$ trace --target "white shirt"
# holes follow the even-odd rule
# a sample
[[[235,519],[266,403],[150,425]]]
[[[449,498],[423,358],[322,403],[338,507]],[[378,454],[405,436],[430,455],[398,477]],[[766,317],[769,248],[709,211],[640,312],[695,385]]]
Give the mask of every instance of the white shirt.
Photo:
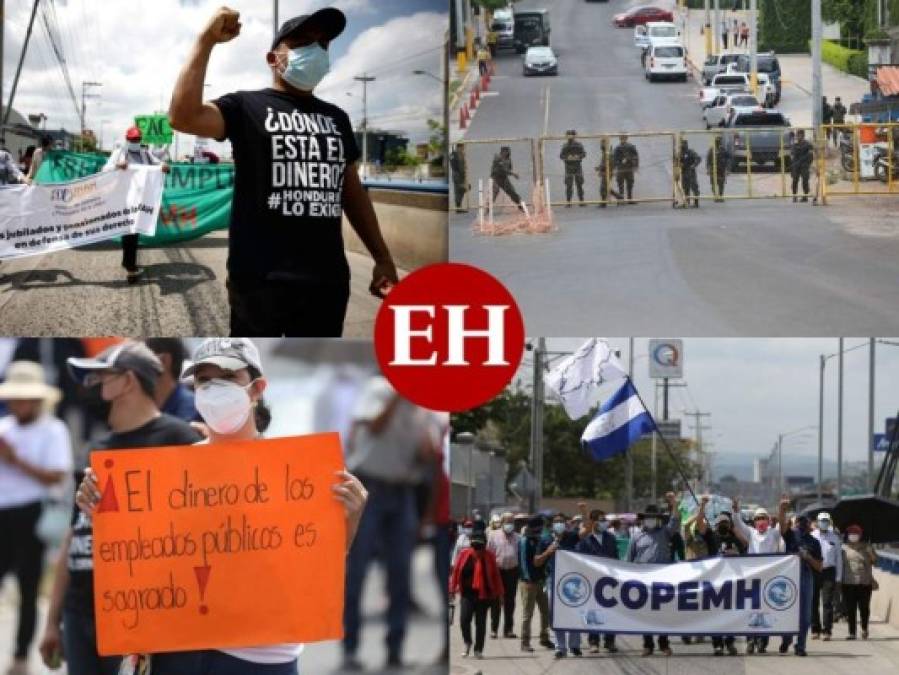
[[[779,528],[779,523],[770,526],[764,534],[744,523],[740,517],[735,517],[733,520],[736,530],[740,532],[748,541],[747,554],[755,554],[776,553],[781,550],[782,538]]]
[[[298,658],[304,648],[303,643],[280,643],[270,645],[235,648],[220,648],[216,650],[251,663],[270,664],[278,664],[291,662]],[[209,444],[208,438],[195,444]]]
[[[13,415],[8,415],[0,419],[0,435],[14,450],[17,456],[31,465],[50,471],[69,472],[72,468],[72,451],[70,438],[67,428],[61,420],[49,414],[43,414],[33,422],[26,425],[20,425]],[[44,500],[49,496],[50,488],[25,473],[20,469],[0,460],[0,508],[10,508]]]
[[[459,553],[464,549],[470,547],[470,540],[469,536],[461,532],[458,536],[452,552],[451,561],[451,566],[455,566]]]
[[[831,529],[825,532],[815,529],[812,534],[820,543],[822,551],[823,563],[823,569],[835,568],[837,581],[842,579],[842,542],[840,537]]]

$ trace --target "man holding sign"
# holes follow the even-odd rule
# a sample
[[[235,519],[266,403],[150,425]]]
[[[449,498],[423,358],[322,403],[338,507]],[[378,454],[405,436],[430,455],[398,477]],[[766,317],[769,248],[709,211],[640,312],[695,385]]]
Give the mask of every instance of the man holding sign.
[[[172,585],[171,604],[180,605],[171,616],[154,617],[152,602],[142,614],[116,611],[125,606],[108,582],[101,585],[110,600],[100,607],[99,641],[113,646],[126,645],[133,651],[158,651],[151,656],[129,656],[133,662],[151,660],[152,671],[169,675],[285,675],[297,672],[297,658],[303,646],[295,642],[244,646],[241,640],[253,635],[319,635],[340,630],[344,588],[325,581],[333,576],[343,577],[343,556],[355,535],[368,495],[355,476],[338,469],[336,483],[327,466],[343,464],[336,435],[259,442],[269,418],[261,398],[267,385],[258,351],[250,340],[210,338],[199,346],[185,375],[194,377],[197,407],[211,431],[207,446],[185,457],[182,450],[146,452],[130,461],[135,467],[156,466],[155,473],[146,472],[146,483],[136,478],[125,493],[130,505],[142,510],[134,521],[150,538],[155,516],[145,511],[167,510],[160,532],[164,538],[170,532],[196,577],[196,584]],[[115,514],[105,515],[108,486],[117,475],[108,458],[87,473],[76,498],[80,508],[116,529]],[[101,568],[111,581],[132,579],[127,568],[114,563],[117,536],[104,534],[96,549],[104,564],[106,554],[113,564]],[[161,572],[149,561],[128,559],[127,566],[173,576],[179,561],[161,563]],[[255,593],[235,599],[228,589],[248,582],[251,576]],[[297,603],[317,593],[320,599],[316,606],[297,613]],[[287,531],[282,524],[301,508],[304,520]],[[200,606],[189,605],[188,596],[197,587]],[[103,490],[96,471],[110,469]],[[286,574],[290,584],[269,592],[282,578]],[[316,499],[317,482],[331,486]],[[119,627],[120,614],[132,629],[130,634]],[[233,474],[249,478],[243,483],[228,483]],[[346,538],[335,541],[334,536],[345,528]],[[336,549],[340,561],[327,561]],[[217,485],[207,485],[207,474]],[[244,621],[226,621],[231,615]],[[234,505],[236,514],[223,509]],[[298,576],[310,583],[295,583]],[[214,587],[220,595],[210,597]]]
[[[169,113],[171,127],[179,131],[232,142],[235,165],[235,180],[229,236],[228,281],[232,335],[341,337],[349,295],[349,269],[342,240],[343,213],[375,260],[371,292],[380,297],[398,280],[396,269],[381,234],[375,212],[355,168],[360,155],[347,114],[340,108],[315,97],[312,92],[329,71],[328,45],[344,31],[347,17],[338,9],[329,8],[291,19],[282,25],[265,58],[273,74],[273,87],[261,90],[234,92],[211,102],[202,102],[203,81],[213,47],[236,38],[240,31],[239,12],[222,7],[199,36],[174,88]]]

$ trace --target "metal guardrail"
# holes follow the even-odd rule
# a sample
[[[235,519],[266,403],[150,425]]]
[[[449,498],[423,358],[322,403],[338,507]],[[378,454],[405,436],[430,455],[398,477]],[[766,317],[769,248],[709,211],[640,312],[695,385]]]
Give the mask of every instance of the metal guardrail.
[[[879,569],[895,574],[899,574],[899,550],[893,551],[876,551],[877,559],[877,565]]]

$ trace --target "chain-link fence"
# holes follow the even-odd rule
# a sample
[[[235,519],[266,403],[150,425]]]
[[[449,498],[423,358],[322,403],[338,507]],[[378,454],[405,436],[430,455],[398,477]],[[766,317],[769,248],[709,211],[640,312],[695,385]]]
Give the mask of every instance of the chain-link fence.
[[[462,153],[462,163],[464,167],[464,182],[457,179],[457,175],[452,176],[454,206],[457,192],[460,188],[466,190],[459,209],[479,208],[479,189],[493,191],[492,207],[501,213],[509,209],[517,209],[516,201],[522,201],[530,206],[533,202],[533,196],[538,177],[535,170],[536,145],[534,140],[529,138],[505,138],[507,139],[465,140],[457,144],[457,151]],[[482,200],[488,201],[485,195]]]
[[[831,124],[823,126],[823,135],[826,141],[824,156],[824,169],[826,177],[825,197],[899,193],[899,123],[876,124],[842,125]]]

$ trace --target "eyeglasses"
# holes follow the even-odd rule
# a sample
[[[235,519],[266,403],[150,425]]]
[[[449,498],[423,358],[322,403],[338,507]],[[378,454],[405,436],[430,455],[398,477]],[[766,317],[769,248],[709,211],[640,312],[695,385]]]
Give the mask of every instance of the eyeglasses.
[[[84,379],[84,385],[89,388],[102,384],[106,381],[125,374],[127,371],[106,370],[102,371],[94,371],[87,374]]]

